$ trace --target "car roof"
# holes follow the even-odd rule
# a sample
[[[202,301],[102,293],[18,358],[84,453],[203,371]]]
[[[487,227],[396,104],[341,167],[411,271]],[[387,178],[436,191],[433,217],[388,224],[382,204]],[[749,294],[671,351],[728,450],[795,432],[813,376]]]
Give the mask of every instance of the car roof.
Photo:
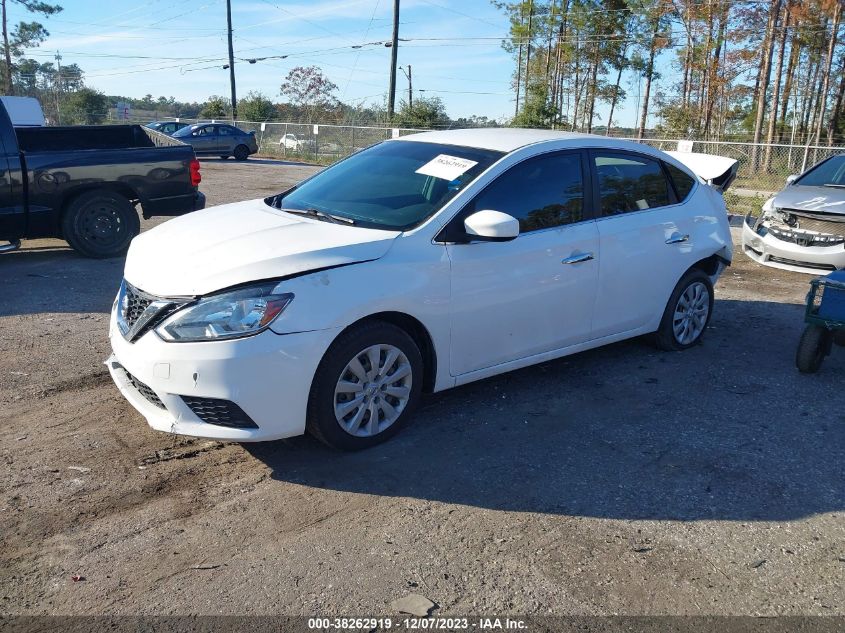
[[[540,143],[558,141],[573,141],[573,146],[584,145],[633,149],[641,151],[649,148],[638,143],[596,135],[543,129],[511,128],[470,128],[417,133],[400,137],[396,140],[438,143],[499,151],[509,153],[526,146]]]

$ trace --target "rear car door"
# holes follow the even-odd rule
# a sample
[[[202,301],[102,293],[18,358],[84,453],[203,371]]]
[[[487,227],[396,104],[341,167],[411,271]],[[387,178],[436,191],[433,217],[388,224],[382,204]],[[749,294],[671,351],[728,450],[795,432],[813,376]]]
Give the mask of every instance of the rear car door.
[[[226,125],[220,125],[218,128],[218,150],[223,153],[230,153],[234,150],[235,146],[239,144],[238,136],[238,130]]]
[[[661,315],[676,283],[691,264],[693,216],[683,202],[679,203],[664,164],[656,158],[629,151],[590,150],[590,162],[594,185],[594,194],[597,204],[597,223],[602,256],[599,267],[599,287],[593,320],[593,334],[595,338],[626,332],[642,327]]]
[[[586,153],[578,151],[549,152],[527,159],[505,171],[471,201],[450,223],[463,221],[468,215],[481,210],[497,210],[519,219],[521,235],[509,242],[475,242],[446,245],[451,262],[452,298],[451,374],[461,375],[589,340],[598,274],[598,231],[587,207]]]

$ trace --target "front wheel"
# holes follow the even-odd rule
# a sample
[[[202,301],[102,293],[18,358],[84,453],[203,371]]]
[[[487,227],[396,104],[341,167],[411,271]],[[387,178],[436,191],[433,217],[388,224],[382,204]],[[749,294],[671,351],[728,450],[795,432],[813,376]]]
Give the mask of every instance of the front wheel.
[[[686,273],[676,286],[665,309],[660,325],[654,336],[654,341],[659,348],[669,351],[678,351],[688,349],[699,343],[712,315],[714,299],[713,287],[709,277],[702,270],[692,269]]]
[[[239,145],[234,149],[233,154],[235,160],[241,161],[245,161],[249,156],[249,148],[244,145]]]
[[[85,193],[74,199],[67,207],[62,219],[63,238],[77,251],[84,256],[96,258],[108,258],[123,255],[128,248],[131,241],[140,231],[140,221],[137,213],[131,202],[124,195],[104,190]]]
[[[801,373],[814,373],[818,371],[825,357],[830,352],[831,341],[832,337],[831,332],[822,326],[816,325],[808,325],[802,334],[796,354],[796,366]]]
[[[418,402],[422,390],[423,364],[419,349],[412,338],[403,330],[389,323],[374,321],[356,326],[341,335],[328,349],[315,374],[309,399],[306,429],[317,439],[334,448],[344,450],[359,450],[380,443],[396,433],[406,424]]]

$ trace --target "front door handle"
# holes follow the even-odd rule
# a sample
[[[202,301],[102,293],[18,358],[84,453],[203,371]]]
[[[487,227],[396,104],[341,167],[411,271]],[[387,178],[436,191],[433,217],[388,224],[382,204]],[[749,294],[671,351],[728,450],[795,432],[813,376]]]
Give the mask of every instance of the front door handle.
[[[571,255],[571,256],[566,258],[561,261],[562,264],[575,264],[584,262],[589,261],[594,259],[594,255],[590,252],[591,253],[584,253]]]
[[[682,235],[676,232],[671,235],[665,242],[668,245],[682,243],[689,241],[689,234]]]

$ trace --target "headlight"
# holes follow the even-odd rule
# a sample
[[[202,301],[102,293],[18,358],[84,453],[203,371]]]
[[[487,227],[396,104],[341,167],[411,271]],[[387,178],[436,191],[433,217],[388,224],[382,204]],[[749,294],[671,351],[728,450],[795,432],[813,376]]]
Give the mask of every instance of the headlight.
[[[166,341],[189,342],[229,339],[253,335],[265,330],[284,310],[294,297],[292,293],[277,293],[278,282],[270,282],[205,297],[173,314],[156,328],[156,333]]]
[[[762,211],[765,213],[771,212],[774,208],[774,202],[775,198],[773,197],[771,198],[770,198],[764,203],[762,207]]]

